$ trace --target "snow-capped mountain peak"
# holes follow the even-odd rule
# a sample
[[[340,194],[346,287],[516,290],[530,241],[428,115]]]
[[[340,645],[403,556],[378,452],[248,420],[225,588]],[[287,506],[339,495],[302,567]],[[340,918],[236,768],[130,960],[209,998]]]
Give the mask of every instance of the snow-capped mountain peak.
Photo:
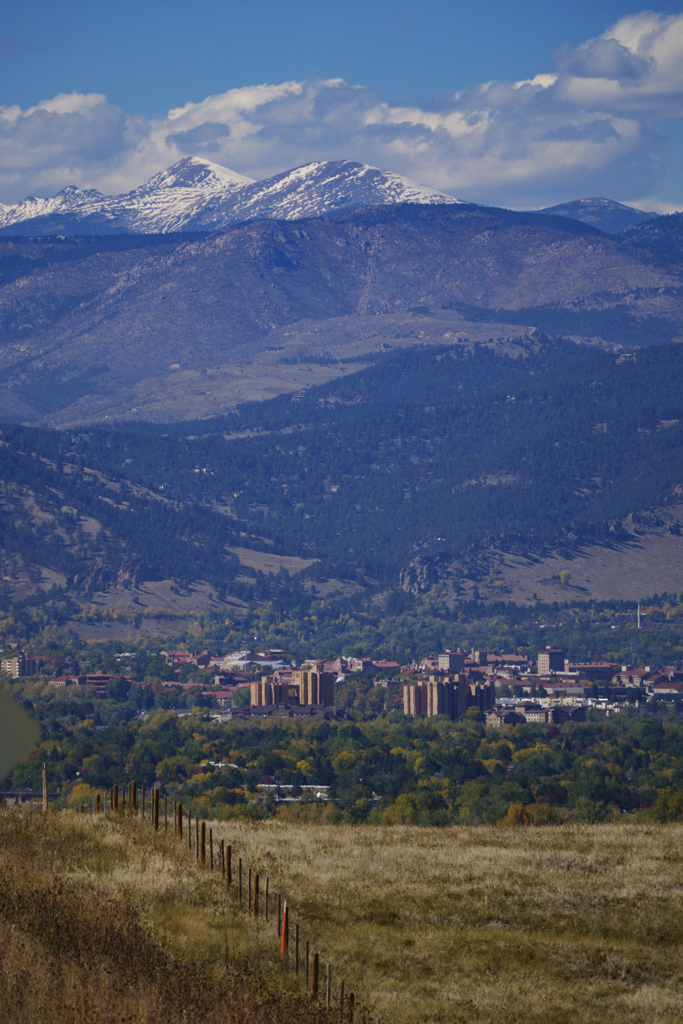
[[[181,187],[186,188],[218,189],[228,187],[253,184],[254,180],[208,160],[192,157],[186,157],[169,168],[153,176],[146,184],[139,187],[136,191],[147,191],[152,189]]]
[[[194,157],[187,157],[154,176],[145,184],[124,195],[104,196],[95,190],[83,191],[71,185],[50,199],[28,199],[15,206],[0,206],[0,230],[3,234],[160,233],[183,231],[217,231],[235,223],[263,219],[281,219],[288,220],[331,215],[366,205],[392,205],[397,203],[452,204],[460,200],[396,174],[352,161],[316,161],[259,181],[254,181],[210,161]]]
[[[257,208],[267,206],[269,216],[280,219],[296,219],[309,216],[318,216],[366,205],[381,205],[406,202],[429,204],[462,202],[446,194],[422,185],[394,173],[356,162],[342,160],[326,162],[313,162],[256,183],[245,205],[252,207],[256,218],[264,214],[256,212]]]

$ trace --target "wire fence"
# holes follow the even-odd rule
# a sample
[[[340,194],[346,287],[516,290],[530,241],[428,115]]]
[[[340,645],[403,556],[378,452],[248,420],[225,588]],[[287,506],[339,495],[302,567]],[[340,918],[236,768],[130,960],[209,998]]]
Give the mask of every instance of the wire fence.
[[[381,1024],[380,1018],[375,1015],[369,1000],[356,998],[360,988],[351,978],[350,965],[343,963],[334,967],[332,954],[320,937],[306,931],[300,922],[294,919],[292,905],[285,895],[271,889],[269,876],[263,877],[237,855],[231,844],[214,839],[213,830],[178,802],[169,802],[167,795],[162,799],[158,788],[147,789],[133,781],[126,786],[114,786],[107,792],[99,793],[87,804],[81,804],[78,811],[94,815],[105,813],[140,815],[141,821],[148,821],[153,830],[168,833],[172,826],[176,841],[186,845],[199,868],[217,872],[234,895],[236,907],[255,922],[272,923],[277,944],[276,951],[283,969],[292,973],[301,987],[315,999],[323,1000],[329,1011],[338,1010],[339,1020],[351,1024]]]

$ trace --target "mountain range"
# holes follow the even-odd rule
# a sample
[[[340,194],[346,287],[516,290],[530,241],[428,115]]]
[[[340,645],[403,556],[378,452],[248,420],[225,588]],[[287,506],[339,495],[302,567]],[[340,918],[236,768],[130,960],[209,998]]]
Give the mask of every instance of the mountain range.
[[[315,162],[257,182],[204,159],[187,157],[134,190],[122,196],[105,196],[94,190],[83,191],[71,185],[50,199],[29,198],[16,206],[0,206],[0,234],[27,235],[138,233],[163,233],[183,231],[217,231],[236,223],[264,219],[290,220],[328,215],[367,205],[402,203],[448,204],[459,203],[457,199],[393,173],[350,161]]]
[[[578,201],[546,211],[518,212],[465,203],[388,173],[345,161],[314,164],[256,183],[206,161],[188,158],[121,198],[68,189],[59,196],[3,208],[0,244],[0,508],[0,574],[15,597],[53,582],[80,596],[109,588],[118,602],[125,584],[147,578],[177,594],[176,583],[192,584],[231,602],[264,601],[280,590],[304,604],[314,587],[320,594],[398,586],[407,597],[433,590],[450,601],[509,594],[531,602],[559,566],[590,558],[595,545],[652,563],[654,582],[641,570],[638,594],[679,577],[681,458],[680,346],[663,344],[683,338],[683,215],[649,217],[606,199]],[[622,563],[598,580],[592,567],[576,585],[582,594],[617,593]],[[644,516],[658,535],[642,541]]]
[[[127,233],[165,233],[183,231],[217,231],[237,223],[263,219],[291,220],[335,214],[364,206],[402,203],[453,204],[461,200],[388,171],[346,160],[311,163],[257,182],[205,159],[187,157],[127,194],[111,196],[69,185],[55,196],[44,199],[31,197],[15,205],[0,205],[0,234],[28,236]],[[603,197],[568,202],[536,212],[573,218],[611,233],[620,233],[655,216]]]
[[[390,348],[465,339],[503,345],[534,330],[628,347],[667,341],[683,336],[683,255],[681,215],[655,219],[621,236],[608,236],[573,219],[460,204],[397,203],[363,207],[333,216],[237,224],[214,234],[175,233],[0,239],[0,397],[4,418],[63,426],[112,418],[184,420],[223,412],[245,400],[291,392],[352,370],[355,361]]]

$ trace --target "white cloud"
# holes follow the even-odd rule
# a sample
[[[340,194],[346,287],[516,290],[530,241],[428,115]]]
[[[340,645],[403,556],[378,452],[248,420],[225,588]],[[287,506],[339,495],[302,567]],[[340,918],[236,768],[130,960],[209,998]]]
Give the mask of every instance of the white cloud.
[[[677,203],[649,198],[645,199],[641,199],[629,202],[625,204],[648,213],[653,212],[662,215],[683,212],[683,203]]]
[[[603,194],[625,201],[650,194],[667,163],[663,131],[665,118],[683,116],[683,15],[663,16],[647,12],[621,19],[601,37],[557,52],[555,69],[518,82],[490,81],[425,105],[393,106],[369,89],[336,79],[248,86],[179,107],[155,121],[127,115],[98,94],[61,95],[30,108],[0,107],[0,199],[14,203],[29,194],[49,195],[70,183],[111,193],[127,191],[187,154],[203,156],[256,179],[314,160],[348,158],[384,167],[463,198],[503,205],[535,207],[574,197]],[[682,195],[632,201],[646,208],[683,200]]]

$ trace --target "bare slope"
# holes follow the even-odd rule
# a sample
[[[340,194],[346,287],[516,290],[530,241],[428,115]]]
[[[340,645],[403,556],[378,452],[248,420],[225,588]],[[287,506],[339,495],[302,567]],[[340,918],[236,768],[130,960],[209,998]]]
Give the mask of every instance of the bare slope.
[[[304,320],[312,336],[323,330],[327,352],[335,356],[347,317],[369,340],[365,352],[377,348],[362,325],[398,316],[395,339],[404,337],[406,316],[438,316],[440,336],[467,333],[460,306],[497,310],[492,334],[505,322],[504,310],[526,310],[542,306],[564,311],[614,311],[626,319],[658,317],[671,336],[682,328],[683,310],[678,292],[678,266],[650,266],[648,253],[566,220],[461,205],[441,206],[400,205],[370,208],[337,217],[293,222],[262,221],[238,226],[213,236],[0,241],[0,366],[3,378],[2,404],[7,416],[38,420],[60,412],[60,423],[132,413],[145,418],[149,404],[158,406],[168,386],[169,373],[262,364]],[[181,410],[164,409],[167,419],[188,417],[187,402]]]
[[[629,515],[611,524],[615,529],[611,539],[601,543],[582,545],[572,552],[560,542],[554,547],[524,555],[494,544],[464,559],[451,560],[416,557],[401,575],[401,586],[407,592],[421,594],[429,591],[448,600],[478,598],[488,603],[503,600],[524,604],[594,600],[638,600],[651,597],[655,593],[677,593],[683,585],[683,506],[676,504]],[[504,479],[490,480],[490,486],[510,483]]]

